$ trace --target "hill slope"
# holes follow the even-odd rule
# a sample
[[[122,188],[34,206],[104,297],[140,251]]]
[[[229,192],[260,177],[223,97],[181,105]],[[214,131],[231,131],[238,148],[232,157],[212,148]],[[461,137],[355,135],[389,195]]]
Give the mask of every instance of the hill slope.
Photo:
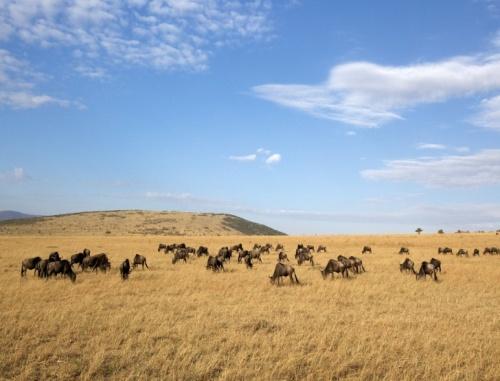
[[[7,235],[132,235],[136,234],[147,235],[280,235],[285,234],[264,225],[255,223],[233,215],[227,214],[176,212],[163,212],[132,210],[123,210],[119,211],[108,211],[86,212],[14,220],[0,221],[0,235]]]
[[[2,210],[4,211],[0,211],[0,221],[10,220],[17,219],[23,219],[36,217],[33,215],[31,215],[15,211],[7,210]]]

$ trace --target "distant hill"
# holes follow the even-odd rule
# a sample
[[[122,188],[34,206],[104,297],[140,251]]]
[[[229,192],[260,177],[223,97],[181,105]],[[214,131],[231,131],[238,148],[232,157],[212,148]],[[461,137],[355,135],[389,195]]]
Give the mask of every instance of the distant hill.
[[[136,210],[119,210],[115,211],[104,211],[86,212],[38,217],[22,218],[0,221],[0,235],[172,235],[176,236],[189,235],[197,236],[212,235],[283,235],[285,234],[266,226],[229,214],[176,212],[162,211],[161,212]]]
[[[5,211],[0,211],[0,221],[12,220],[17,219],[23,219],[36,217],[36,216],[23,213],[15,211],[7,210],[3,210]]]

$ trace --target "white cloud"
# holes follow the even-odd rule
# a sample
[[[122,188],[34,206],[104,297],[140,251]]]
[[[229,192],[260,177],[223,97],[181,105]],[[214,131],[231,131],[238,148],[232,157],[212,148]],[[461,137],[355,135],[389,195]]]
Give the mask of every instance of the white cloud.
[[[257,155],[255,154],[248,154],[250,155],[234,156],[230,156],[229,158],[230,160],[246,162],[244,161],[255,161],[257,157]]]
[[[113,0],[14,0],[0,2],[0,40],[18,42],[43,48],[60,47],[68,48],[79,58],[78,63],[104,64],[109,66],[120,65],[146,66],[161,69],[177,69],[200,70],[206,68],[209,57],[217,47],[229,45],[245,40],[254,40],[266,38],[272,29],[270,20],[271,4],[269,0],[255,1],[223,0],[132,0],[125,1]],[[99,72],[85,70],[81,73],[100,76]]]
[[[280,162],[281,160],[281,155],[277,153],[271,155],[264,161],[268,164],[275,164]]]
[[[496,185],[500,184],[500,149],[483,150],[473,155],[431,157],[403,160],[394,160],[386,162],[384,168],[380,169],[370,169],[364,170],[360,173],[365,179],[374,180],[409,181],[432,187],[465,187],[489,185]]]
[[[417,149],[437,150],[445,150],[446,148],[446,146],[442,144],[428,143],[420,143],[417,145]]]
[[[479,106],[479,112],[472,118],[472,123],[480,127],[491,129],[495,130],[500,131],[500,96],[496,96],[491,98],[482,100]]]
[[[24,169],[19,167],[17,167],[12,170],[6,171],[4,172],[0,172],[0,181],[5,182],[10,182],[19,183],[30,179],[30,178],[26,173]]]
[[[402,118],[402,112],[420,104],[442,102],[452,98],[468,96],[478,93],[500,90],[500,54],[455,57],[441,61],[415,64],[404,66],[385,66],[367,62],[353,62],[334,66],[325,82],[316,85],[296,84],[266,84],[253,87],[253,91],[257,96],[275,103],[302,111],[317,117],[364,127],[376,127],[384,123]]]

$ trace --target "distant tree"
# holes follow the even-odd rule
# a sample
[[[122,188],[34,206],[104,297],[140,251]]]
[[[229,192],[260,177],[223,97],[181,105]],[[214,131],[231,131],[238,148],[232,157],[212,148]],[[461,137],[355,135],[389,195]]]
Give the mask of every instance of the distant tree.
[[[438,234],[444,234],[444,230],[443,229],[439,229],[438,232]]]
[[[420,235],[423,230],[424,229],[418,228],[417,228],[415,232]]]

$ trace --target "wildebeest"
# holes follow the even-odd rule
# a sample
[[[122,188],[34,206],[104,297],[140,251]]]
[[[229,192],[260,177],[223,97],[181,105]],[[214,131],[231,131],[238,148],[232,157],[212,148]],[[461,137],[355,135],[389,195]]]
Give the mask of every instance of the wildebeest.
[[[500,249],[496,247],[486,247],[483,252],[484,255],[488,254],[491,255],[498,255],[500,253]]]
[[[313,267],[314,265],[313,255],[311,254],[307,251],[302,251],[298,254],[297,258],[297,262],[299,266],[303,263],[307,261],[309,261]]]
[[[479,249],[475,248],[473,252],[473,256],[480,256],[480,252]]]
[[[237,252],[239,251],[243,251],[243,245],[240,243],[236,245],[234,245],[231,247],[231,251]]]
[[[327,249],[326,246],[322,245],[319,245],[317,249],[317,253],[324,252],[326,253]]]
[[[438,280],[435,267],[430,263],[426,261],[423,261],[420,268],[419,272],[415,275],[417,280],[421,278],[423,275],[424,279],[425,279],[427,275],[429,275],[436,281]]]
[[[131,271],[129,259],[127,257],[121,264],[119,268],[122,280],[124,280],[128,279],[128,277]]]
[[[220,270],[224,271],[223,261],[221,257],[217,256],[217,258],[211,255],[208,257],[206,269],[211,269],[215,272]]]
[[[76,275],[72,270],[70,262],[67,260],[59,260],[61,261],[56,261],[48,262],[47,269],[47,277],[49,277],[53,275],[56,276],[60,274],[64,276],[69,276],[72,282],[76,282]]]
[[[199,246],[199,247],[196,252],[197,256],[200,257],[203,255],[204,255],[208,256],[209,252],[207,247],[203,246]]]
[[[91,256],[87,256],[83,258],[81,266],[82,267],[82,271],[84,271],[89,268],[93,271],[97,271],[97,269],[100,269],[104,271],[108,270],[111,266],[108,258],[106,254],[104,253],[103,253]]]
[[[434,266],[435,270],[441,272],[441,261],[437,259],[433,258],[432,258],[430,262],[430,264],[432,264]]]
[[[362,250],[362,254],[366,254],[368,253],[372,254],[372,250],[370,246],[364,246]]]
[[[72,267],[75,264],[79,264],[80,267],[82,267],[82,263],[84,258],[90,256],[90,251],[87,249],[86,249],[82,252],[78,253],[71,256],[71,260],[70,263]]]
[[[314,245],[307,245],[307,249],[311,251],[312,252],[316,251],[315,250]]]
[[[21,276],[25,276],[27,270],[35,270],[34,273],[36,273],[36,267],[38,263],[42,260],[39,256],[36,257],[24,259],[22,262],[21,269]]]
[[[242,250],[244,251],[239,251],[238,254],[238,263],[241,263],[244,259],[245,257],[250,255],[250,251],[246,250]]]
[[[260,261],[262,264],[260,249],[255,249],[250,251],[248,250],[244,250],[239,252],[238,255],[238,262],[240,263],[248,257],[249,257],[252,259],[256,259]]]
[[[218,253],[218,256],[222,257],[224,261],[226,261],[230,262],[232,255],[232,250],[230,249],[226,246],[221,248]]]
[[[162,251],[162,250],[166,251],[167,247],[167,245],[162,243],[160,243],[158,247],[158,252]]]
[[[251,269],[253,267],[252,258],[250,255],[247,255],[244,259],[246,266],[247,269]]]
[[[284,250],[284,245],[280,243],[279,242],[276,246],[275,250],[277,251]]]
[[[407,272],[411,271],[414,274],[416,274],[416,272],[414,268],[414,263],[410,258],[406,258],[400,265],[400,272],[406,271]]]
[[[277,263],[273,274],[270,278],[271,283],[273,284],[277,283],[279,285],[280,283],[280,279],[283,277],[287,277],[287,275],[290,279],[291,283],[295,283],[299,284],[299,281],[295,272],[294,268],[290,265],[289,264]]]
[[[349,259],[353,264],[353,267],[356,273],[365,272],[366,272],[361,259],[357,257],[353,256],[350,256]]]
[[[330,259],[327,264],[325,268],[321,271],[321,273],[324,279],[326,279],[327,275],[330,274],[332,279],[334,278],[334,272],[338,273],[342,275],[342,277],[349,276],[347,269],[343,263],[339,261],[332,259]]]
[[[469,256],[468,251],[469,250],[465,250],[461,248],[461,249],[458,250],[456,256],[463,256],[467,257]]]
[[[261,245],[257,243],[255,243],[253,247],[254,250],[262,248],[261,247]]]
[[[138,265],[142,265],[142,269],[144,270],[144,266],[149,269],[146,258],[143,255],[137,254],[134,256],[133,263],[133,268],[135,269]]]
[[[409,248],[405,247],[401,247],[399,253],[400,254],[404,254],[409,255],[410,253],[410,252]]]
[[[351,270],[352,273],[356,273],[355,261],[348,258],[342,255],[339,255],[336,259],[345,265],[346,269]]]
[[[54,252],[50,254],[48,259],[50,263],[51,262],[59,261],[61,260],[60,256],[58,252]]]
[[[285,261],[289,261],[289,260],[286,253],[282,251],[280,251],[278,255],[278,262],[281,262],[287,260]]]
[[[269,254],[271,249],[273,248],[271,244],[267,243],[259,248],[260,253],[262,254],[267,253],[265,254]]]
[[[453,254],[453,250],[451,248],[447,247],[439,247],[438,250],[438,254],[442,254],[444,255],[449,254]]]
[[[182,249],[177,249],[174,254],[174,256],[172,260],[172,264],[174,264],[180,260],[184,260],[185,263],[187,263],[187,259],[189,258],[189,254],[185,248],[180,248]]]
[[[43,259],[37,263],[35,270],[35,274],[38,273],[38,277],[42,278],[46,278],[48,275],[47,271],[48,263],[49,263],[48,259]]]

